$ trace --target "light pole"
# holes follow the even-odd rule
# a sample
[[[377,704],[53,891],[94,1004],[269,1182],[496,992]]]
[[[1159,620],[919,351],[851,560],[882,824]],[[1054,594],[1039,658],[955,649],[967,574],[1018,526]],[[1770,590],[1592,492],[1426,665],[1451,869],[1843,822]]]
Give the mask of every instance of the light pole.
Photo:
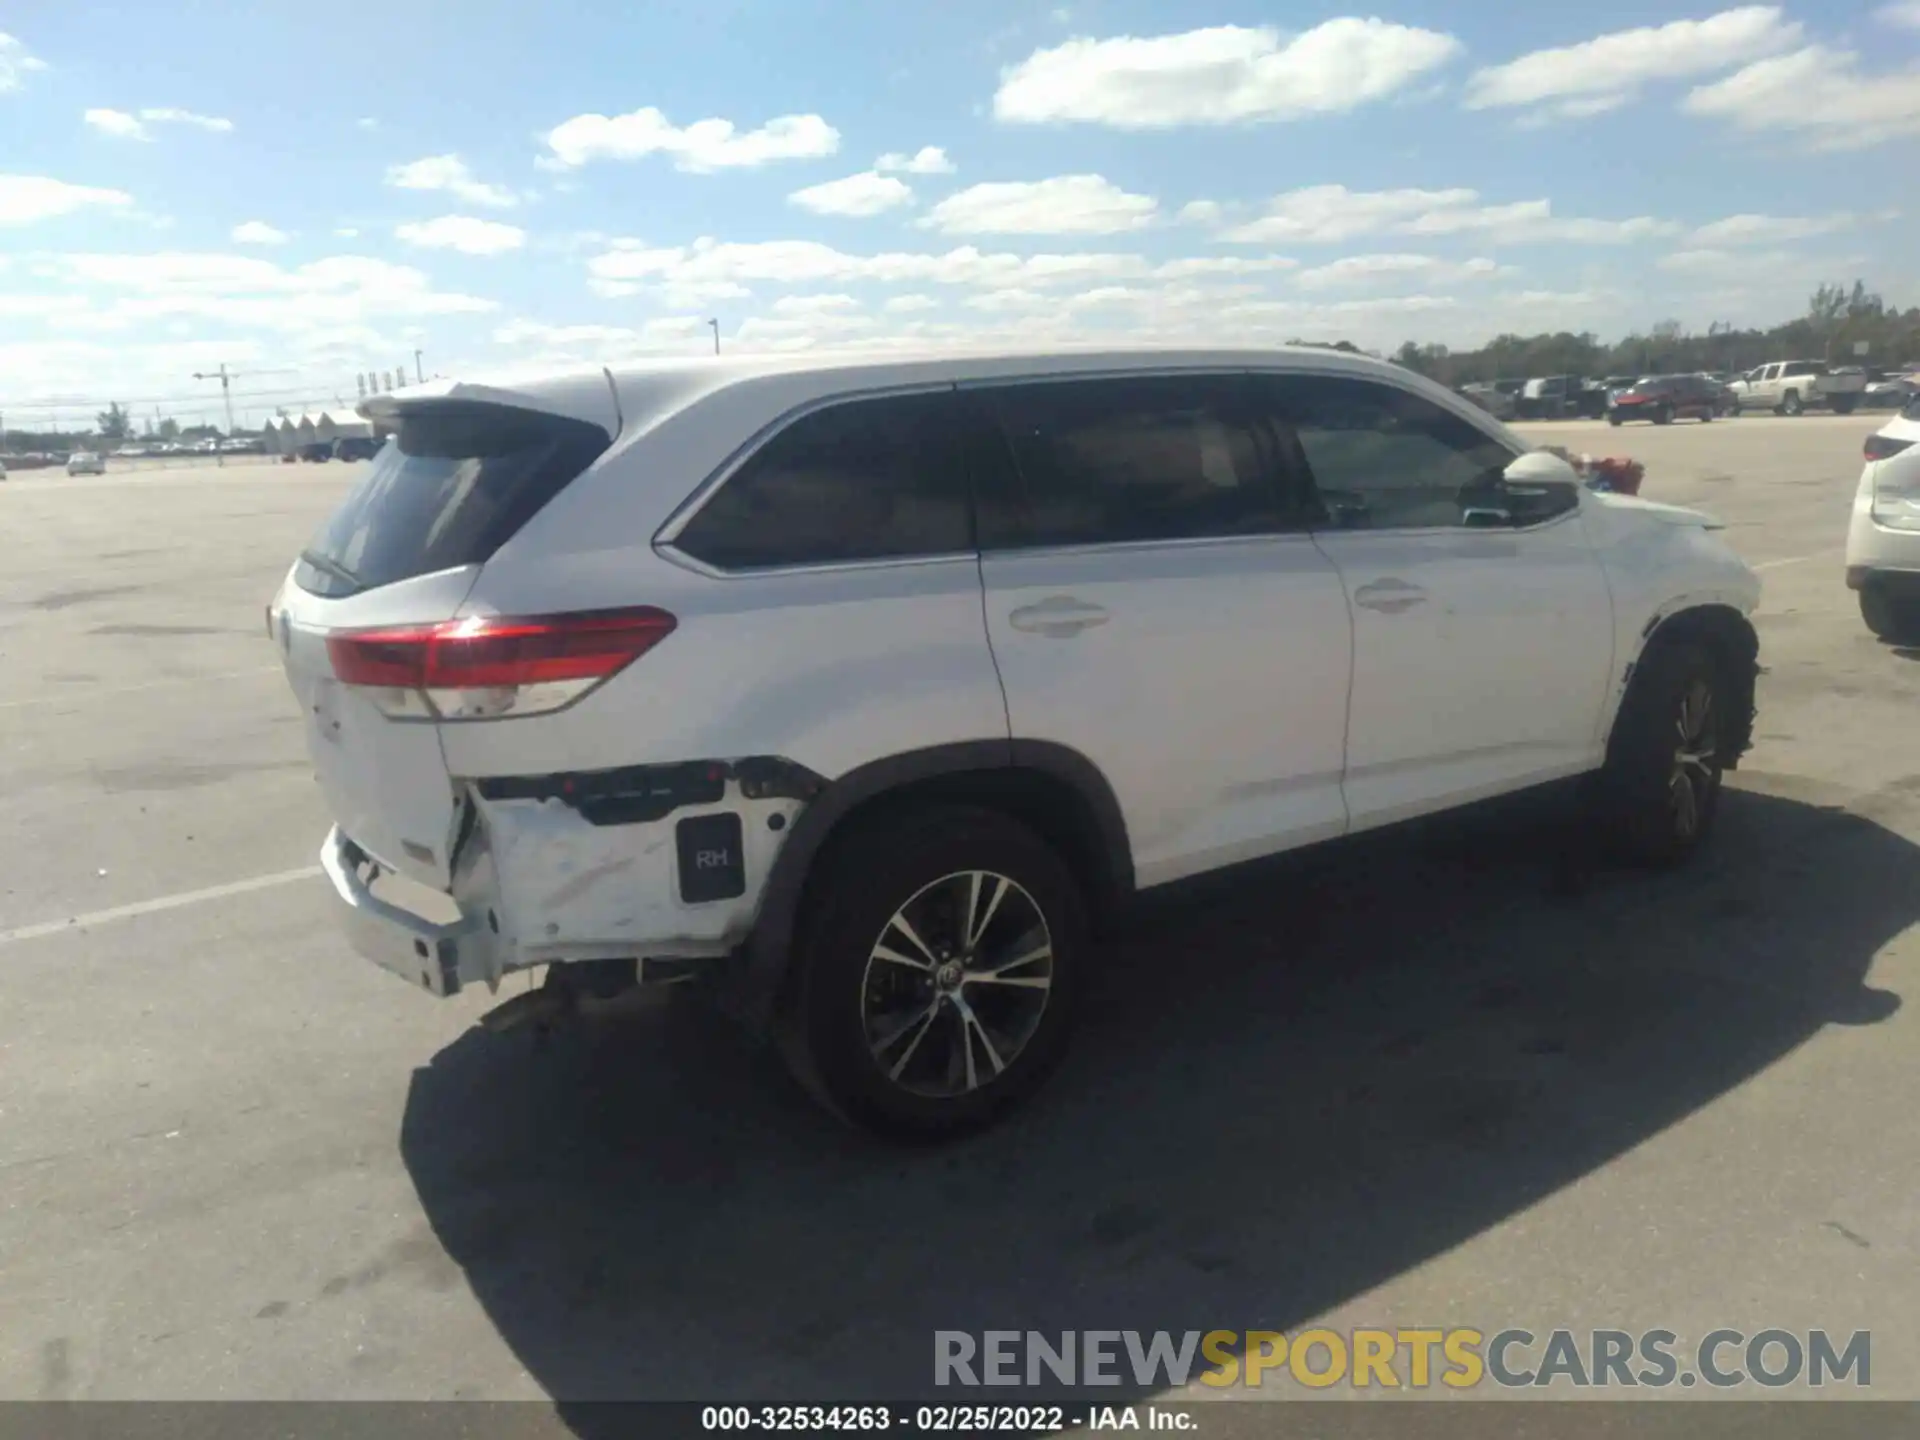
[[[418,383],[424,383],[424,375],[422,365],[422,351],[417,348],[413,351],[416,367],[416,375]]]
[[[231,440],[235,426],[231,401],[230,384],[231,380],[247,374],[259,375],[270,374],[289,374],[294,372],[286,369],[245,372],[230,372],[223,361],[217,372],[196,372],[193,378],[200,380],[217,379],[221,382],[227,427],[227,438]],[[217,466],[224,467],[225,449],[218,449],[216,453]]]
[[[716,356],[720,354],[720,337],[717,318],[710,318],[707,323],[713,332],[714,352]]]

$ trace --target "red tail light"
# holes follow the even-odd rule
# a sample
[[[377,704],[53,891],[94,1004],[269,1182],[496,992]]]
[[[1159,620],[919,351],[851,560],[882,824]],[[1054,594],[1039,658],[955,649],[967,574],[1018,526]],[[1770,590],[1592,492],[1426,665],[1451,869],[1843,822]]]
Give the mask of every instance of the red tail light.
[[[344,684],[393,694],[375,696],[376,705],[399,718],[481,719],[550,712],[570,704],[641,657],[673,631],[676,617],[654,607],[531,618],[481,617],[426,626],[339,632],[326,639],[333,674]]]
[[[1863,449],[1864,458],[1868,461],[1877,461],[1886,459],[1907,449],[1913,445],[1914,441],[1875,434],[1866,438]]]

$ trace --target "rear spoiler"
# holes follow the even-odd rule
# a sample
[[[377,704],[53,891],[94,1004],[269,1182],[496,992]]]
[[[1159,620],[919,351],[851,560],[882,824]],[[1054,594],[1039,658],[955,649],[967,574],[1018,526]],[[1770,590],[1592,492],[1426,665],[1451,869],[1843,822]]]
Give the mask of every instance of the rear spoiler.
[[[592,371],[558,375],[546,374],[520,382],[504,377],[492,382],[456,379],[438,380],[364,398],[356,407],[356,413],[369,422],[386,427],[396,426],[410,413],[451,405],[483,405],[549,414],[588,423],[606,431],[610,439],[617,438],[624,426],[619,399],[610,370],[600,368]]]

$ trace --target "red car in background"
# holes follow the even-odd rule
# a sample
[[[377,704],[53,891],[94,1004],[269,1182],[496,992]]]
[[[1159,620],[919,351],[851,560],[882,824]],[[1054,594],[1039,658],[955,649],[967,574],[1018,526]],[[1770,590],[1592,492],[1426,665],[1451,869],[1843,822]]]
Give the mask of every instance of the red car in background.
[[[1631,420],[1646,420],[1656,424],[1667,424],[1678,418],[1691,416],[1707,423],[1729,408],[1726,389],[1707,377],[1698,375],[1671,375],[1645,378],[1610,396],[1607,413],[1608,423],[1617,426]]]

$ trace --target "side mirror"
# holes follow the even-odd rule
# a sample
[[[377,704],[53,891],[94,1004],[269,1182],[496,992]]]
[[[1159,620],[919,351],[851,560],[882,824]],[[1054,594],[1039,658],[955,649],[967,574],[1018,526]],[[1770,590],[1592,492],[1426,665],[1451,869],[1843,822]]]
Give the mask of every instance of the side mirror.
[[[1464,522],[1473,526],[1503,524],[1520,527],[1538,524],[1579,507],[1582,482],[1578,473],[1567,460],[1548,451],[1531,451],[1516,458],[1503,472],[1499,499],[1489,506],[1475,503]]]

